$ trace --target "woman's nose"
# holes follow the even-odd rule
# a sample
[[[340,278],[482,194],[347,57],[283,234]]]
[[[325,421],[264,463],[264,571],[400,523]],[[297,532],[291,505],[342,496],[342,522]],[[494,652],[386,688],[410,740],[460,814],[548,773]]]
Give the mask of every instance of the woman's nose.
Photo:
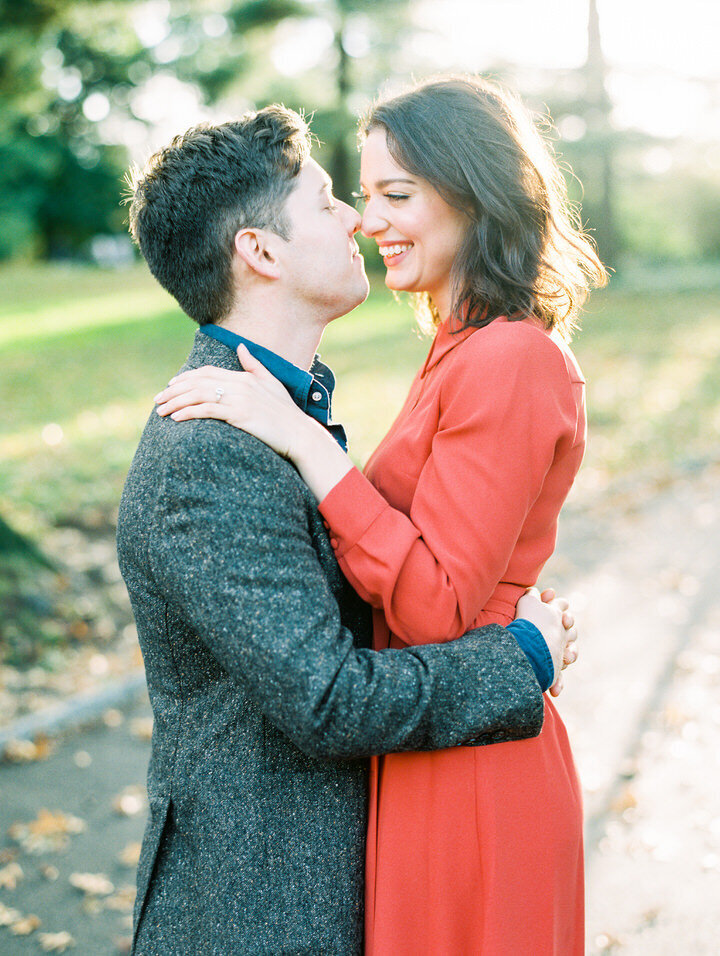
[[[376,213],[376,208],[370,199],[367,203],[361,219],[361,229],[362,233],[365,237],[370,238],[387,228],[388,224],[386,219]]]

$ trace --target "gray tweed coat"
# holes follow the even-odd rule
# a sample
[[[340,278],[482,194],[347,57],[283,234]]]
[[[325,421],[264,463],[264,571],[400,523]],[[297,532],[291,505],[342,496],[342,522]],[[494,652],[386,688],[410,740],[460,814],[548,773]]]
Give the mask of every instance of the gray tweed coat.
[[[251,436],[213,419],[176,423],[151,414],[128,476],[119,512],[118,555],[135,614],[155,721],[148,781],[150,812],[139,864],[133,952],[145,956],[187,956],[243,954],[359,954],[362,950],[363,865],[366,818],[366,757],[371,754],[494,742],[538,734],[542,719],[542,696],[530,665],[508,631],[492,625],[446,645],[371,652],[369,614],[340,573],[314,500],[292,466]],[[186,368],[209,364],[238,369],[236,356],[225,346],[199,332]]]

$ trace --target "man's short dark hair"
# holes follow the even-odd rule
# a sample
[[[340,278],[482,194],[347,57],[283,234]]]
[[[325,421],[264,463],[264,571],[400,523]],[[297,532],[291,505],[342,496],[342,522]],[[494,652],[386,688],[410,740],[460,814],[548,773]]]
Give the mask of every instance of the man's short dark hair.
[[[249,227],[268,229],[288,240],[289,228],[284,211],[285,202],[310,151],[310,130],[300,114],[275,104],[221,125],[202,124],[188,130],[150,158],[144,170],[133,175],[130,230],[154,276],[177,300],[186,313],[200,324],[220,322],[229,312],[233,296],[231,269],[233,239],[238,230]]]

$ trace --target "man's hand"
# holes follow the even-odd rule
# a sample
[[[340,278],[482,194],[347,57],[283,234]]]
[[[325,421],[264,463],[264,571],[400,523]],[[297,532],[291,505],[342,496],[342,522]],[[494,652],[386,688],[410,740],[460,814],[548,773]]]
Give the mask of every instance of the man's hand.
[[[531,588],[519,599],[515,617],[527,619],[541,631],[550,651],[554,667],[554,682],[550,688],[550,695],[557,697],[563,688],[562,670],[577,659],[577,649],[575,645],[577,638],[577,631],[573,614],[569,609],[569,602],[563,598],[556,598],[553,589],[547,589],[540,594],[537,588]]]

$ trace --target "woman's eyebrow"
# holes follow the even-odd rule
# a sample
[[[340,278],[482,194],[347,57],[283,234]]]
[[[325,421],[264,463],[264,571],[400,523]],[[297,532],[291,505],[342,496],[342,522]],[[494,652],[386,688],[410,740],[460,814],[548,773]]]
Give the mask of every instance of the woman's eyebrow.
[[[375,189],[381,190],[392,184],[401,183],[412,185],[416,185],[416,181],[412,179],[399,177],[385,179],[375,182]]]

